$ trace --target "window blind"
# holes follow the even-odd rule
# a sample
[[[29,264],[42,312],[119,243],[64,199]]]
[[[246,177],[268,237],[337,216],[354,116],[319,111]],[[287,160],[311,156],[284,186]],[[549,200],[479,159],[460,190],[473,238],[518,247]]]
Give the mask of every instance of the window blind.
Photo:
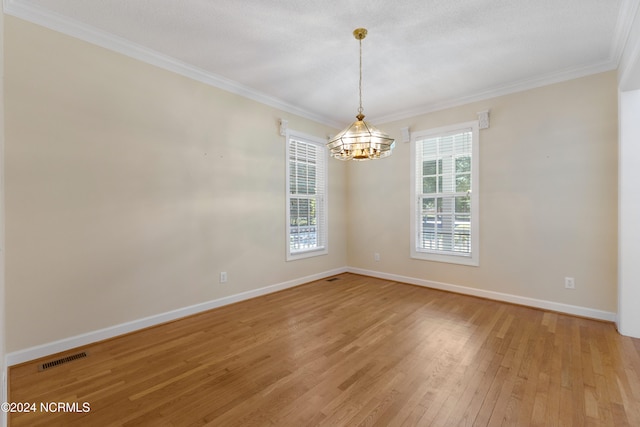
[[[463,129],[417,140],[416,152],[415,183],[417,207],[417,227],[416,251],[431,252],[453,255],[470,256],[472,249],[472,199],[471,195],[472,183],[472,156],[473,134],[472,129]]]
[[[326,160],[327,156],[325,148],[315,143],[298,138],[290,137],[288,143],[288,237],[289,255],[326,249]]]

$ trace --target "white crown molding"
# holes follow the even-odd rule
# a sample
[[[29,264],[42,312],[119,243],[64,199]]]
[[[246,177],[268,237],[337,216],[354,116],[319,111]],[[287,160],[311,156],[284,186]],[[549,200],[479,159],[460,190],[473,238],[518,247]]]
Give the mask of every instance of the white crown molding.
[[[103,31],[22,0],[3,0],[4,13],[30,22],[84,41],[113,51],[223,90],[258,102],[332,127],[339,128],[341,124],[324,116],[314,113],[260,92],[231,80],[208,72],[204,70],[142,46],[107,32]]]
[[[611,46],[609,60],[601,63],[585,67],[563,70],[543,76],[494,87],[482,92],[458,98],[451,99],[440,102],[424,105],[418,108],[383,116],[373,118],[371,122],[385,124],[391,122],[407,119],[426,114],[471,103],[532,89],[548,85],[617,69],[626,46],[636,14],[640,5],[640,0],[622,0]],[[640,49],[635,49],[634,54],[640,58]]]
[[[624,65],[619,71],[618,78],[619,89],[623,91],[634,90],[640,89],[640,43],[636,43],[629,51],[628,59]]]
[[[618,68],[618,84],[621,91],[635,90],[640,89],[640,7],[630,8],[627,18],[631,23],[629,31],[624,39],[624,47],[620,54]]]
[[[617,64],[612,61],[607,61],[602,63],[580,68],[569,69],[547,74],[547,75],[490,88],[485,91],[470,95],[425,105],[415,109],[407,110],[389,115],[376,117],[370,121],[375,124],[386,124],[393,122],[407,119],[446,109],[520,92],[591,75],[613,70],[617,68]]]
[[[618,66],[625,50],[634,20],[640,4],[640,0],[622,0],[618,15],[617,22],[611,48],[611,60]]]
[[[219,76],[108,33],[29,3],[24,0],[3,0],[5,13],[99,46],[218,88],[284,111],[336,128],[344,127],[341,123],[265,94],[226,78]],[[552,73],[544,76],[494,87],[482,92],[466,96],[425,105],[415,109],[403,111],[380,117],[371,118],[372,123],[377,124],[401,120],[441,110],[555,83],[615,69],[622,55],[633,20],[633,13],[638,7],[640,0],[622,0],[615,36],[612,42],[611,57],[609,61],[591,66]]]

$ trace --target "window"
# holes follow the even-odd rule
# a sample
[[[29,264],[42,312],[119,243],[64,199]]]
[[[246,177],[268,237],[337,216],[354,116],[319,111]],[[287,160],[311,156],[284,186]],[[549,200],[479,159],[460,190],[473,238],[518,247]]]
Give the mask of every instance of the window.
[[[479,222],[478,189],[478,122],[469,122],[452,126],[414,133],[412,137],[412,184],[411,257],[421,259],[479,266],[479,257],[478,226]]]
[[[287,260],[292,260],[326,254],[328,253],[327,236],[327,152],[324,141],[287,130],[287,163]]]

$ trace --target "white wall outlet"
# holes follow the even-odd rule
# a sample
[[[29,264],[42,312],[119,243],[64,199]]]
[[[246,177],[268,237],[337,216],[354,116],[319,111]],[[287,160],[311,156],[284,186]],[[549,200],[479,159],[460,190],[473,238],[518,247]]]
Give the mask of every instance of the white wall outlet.
[[[375,262],[379,262],[380,260],[380,254],[376,252],[375,254],[374,252],[374,260]]]
[[[227,273],[228,272],[220,272],[220,283],[227,283],[228,278]]]
[[[565,288],[568,289],[575,289],[575,279],[572,277],[565,277]]]

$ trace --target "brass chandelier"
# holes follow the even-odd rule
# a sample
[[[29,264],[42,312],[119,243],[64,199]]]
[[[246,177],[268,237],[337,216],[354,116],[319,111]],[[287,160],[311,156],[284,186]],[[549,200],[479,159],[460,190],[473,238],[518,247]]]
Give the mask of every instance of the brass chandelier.
[[[383,158],[390,155],[395,145],[395,140],[369,123],[364,121],[364,117],[362,103],[362,40],[367,36],[367,30],[363,28],[358,28],[353,31],[354,37],[359,40],[360,50],[359,85],[359,104],[357,120],[335,136],[328,142],[327,146],[330,151],[331,156],[340,160],[357,160],[359,161]]]

